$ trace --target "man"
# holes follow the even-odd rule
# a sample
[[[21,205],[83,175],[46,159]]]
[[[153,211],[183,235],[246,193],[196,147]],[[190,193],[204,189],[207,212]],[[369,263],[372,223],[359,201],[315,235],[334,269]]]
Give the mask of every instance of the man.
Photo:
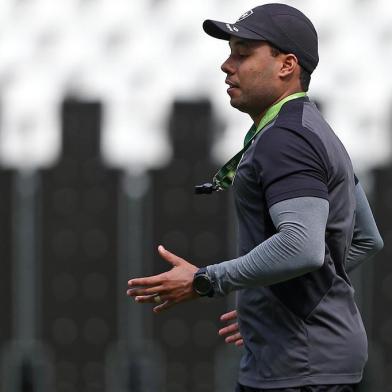
[[[159,312],[181,302],[203,296],[221,296],[237,289],[237,309],[222,316],[222,320],[232,320],[238,316],[238,322],[221,330],[227,341],[244,346],[244,354],[241,361],[237,391],[351,392],[360,381],[367,356],[367,340],[361,318],[354,301],[353,290],[346,273],[382,248],[383,244],[364,193],[354,174],[350,159],[342,144],[306,94],[311,74],[319,62],[317,34],[310,20],[297,9],[281,4],[267,4],[255,8],[242,16],[233,24],[206,20],[202,27],[211,36],[229,41],[231,53],[223,65],[231,106],[250,115],[254,124],[246,136],[244,149],[225,165],[215,177],[212,189],[224,188],[233,185],[239,229],[238,258],[200,269],[159,246],[158,251],[173,267],[170,271],[153,277],[130,279],[127,293],[141,303],[156,303],[154,311]]]

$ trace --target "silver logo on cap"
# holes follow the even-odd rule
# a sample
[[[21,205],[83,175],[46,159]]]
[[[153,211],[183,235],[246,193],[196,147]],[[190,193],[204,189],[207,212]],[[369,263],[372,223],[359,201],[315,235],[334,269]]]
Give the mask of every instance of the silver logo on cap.
[[[226,23],[227,30],[228,28],[232,33],[233,31],[238,32],[239,30],[236,26],[232,25],[231,25],[228,23]]]
[[[248,11],[239,17],[239,18],[236,22],[236,23],[245,19],[251,15],[253,14],[253,10],[250,10]]]

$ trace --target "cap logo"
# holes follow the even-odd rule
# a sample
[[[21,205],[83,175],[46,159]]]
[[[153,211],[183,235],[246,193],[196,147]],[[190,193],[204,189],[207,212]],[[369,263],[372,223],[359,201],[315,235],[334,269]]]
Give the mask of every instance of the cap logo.
[[[226,23],[226,25],[227,29],[231,31],[231,32],[235,31],[237,32],[239,31],[237,27],[233,26],[228,23]]]
[[[237,22],[241,21],[245,19],[251,15],[253,14],[253,10],[250,10],[248,11],[239,17],[239,19],[235,22]]]

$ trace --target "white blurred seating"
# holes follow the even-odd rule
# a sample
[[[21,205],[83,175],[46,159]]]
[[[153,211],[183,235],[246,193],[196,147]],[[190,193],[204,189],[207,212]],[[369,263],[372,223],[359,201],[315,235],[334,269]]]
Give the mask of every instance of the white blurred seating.
[[[105,108],[102,151],[110,165],[141,170],[163,165],[171,156],[166,134],[166,121],[173,99],[189,100],[208,97],[212,100],[219,120],[226,124],[226,132],[213,149],[217,160],[222,162],[240,147],[244,133],[250,124],[248,117],[230,108],[220,65],[229,53],[227,43],[207,37],[201,29],[202,20],[208,18],[232,21],[255,5],[254,1],[225,0],[225,6],[218,0],[66,0],[2,0],[0,7],[0,79],[1,83],[0,160],[3,165],[15,167],[39,167],[52,165],[61,152],[59,110],[62,100],[69,94],[88,100],[101,100]],[[392,17],[388,0],[347,0],[343,2],[317,2],[310,0],[284,1],[301,9],[311,18],[320,34],[320,64],[313,77],[310,95],[321,103],[328,119],[347,147],[356,166],[365,171],[390,159],[390,107],[392,103],[392,79],[387,76],[392,58]]]

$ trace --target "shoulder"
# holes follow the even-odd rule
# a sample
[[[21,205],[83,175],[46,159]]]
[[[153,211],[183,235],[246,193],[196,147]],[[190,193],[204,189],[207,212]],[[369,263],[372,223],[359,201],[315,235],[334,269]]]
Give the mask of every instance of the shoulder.
[[[254,153],[257,155],[262,155],[269,158],[281,156],[297,156],[299,160],[300,158],[310,154],[316,157],[325,163],[329,160],[326,147],[322,139],[315,133],[300,124],[285,124],[281,122],[276,122],[273,126],[266,130],[260,137],[255,140]]]
[[[273,144],[278,141],[284,143],[287,138],[291,141],[314,143],[316,146],[323,143],[317,132],[313,132],[315,128],[319,128],[326,123],[324,119],[314,103],[311,102],[306,98],[287,102],[280,111],[272,126],[263,133],[259,139],[263,143],[269,143]]]
[[[320,135],[321,132],[315,132],[313,128],[309,128],[307,122],[311,116],[309,115],[308,111],[314,112],[312,120],[313,124],[318,121],[322,123],[323,119],[316,106],[308,100],[301,99],[288,102],[283,106],[278,116],[272,125],[263,132],[260,136],[256,138],[252,150],[253,160],[256,165],[256,169],[264,170],[270,168],[275,170],[276,166],[296,168],[316,167],[324,172],[327,178],[331,163],[325,142]]]

